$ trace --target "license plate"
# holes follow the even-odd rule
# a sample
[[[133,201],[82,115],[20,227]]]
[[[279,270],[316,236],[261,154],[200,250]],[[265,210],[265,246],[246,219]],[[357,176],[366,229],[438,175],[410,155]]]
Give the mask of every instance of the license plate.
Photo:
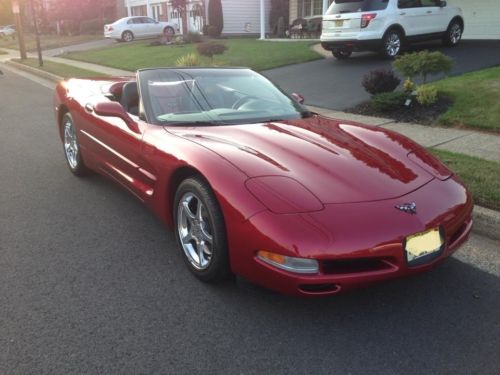
[[[420,259],[429,255],[439,253],[442,249],[444,242],[443,237],[438,227],[430,230],[407,237],[405,246],[406,256],[408,263],[417,263]]]
[[[342,27],[344,22],[343,20],[335,20],[335,27]]]

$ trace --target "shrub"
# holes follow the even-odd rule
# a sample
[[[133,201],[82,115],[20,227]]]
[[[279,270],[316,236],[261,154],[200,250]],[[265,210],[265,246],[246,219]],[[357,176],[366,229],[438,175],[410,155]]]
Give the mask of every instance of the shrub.
[[[403,74],[404,76],[412,78],[416,76],[422,76],[424,84],[427,82],[427,76],[430,74],[447,73],[453,68],[453,59],[440,52],[431,52],[424,50],[425,51],[415,52],[397,57],[393,64],[394,68]]]
[[[409,78],[407,78],[404,83],[403,85],[405,92],[410,93],[414,91],[415,87],[415,83]]]
[[[197,43],[201,42],[202,38],[201,34],[194,32],[189,32],[188,34],[184,36],[184,41],[187,43]]]
[[[91,19],[89,20],[83,21],[80,23],[79,30],[80,34],[98,34],[103,32],[105,21],[101,19]]]
[[[438,96],[438,91],[436,87],[428,85],[424,85],[426,86],[419,86],[416,91],[416,99],[419,104],[423,106],[429,106],[437,102]]]
[[[372,99],[370,103],[371,108],[377,111],[382,112],[391,111],[399,108],[403,106],[407,98],[406,94],[402,92],[386,92],[388,93],[383,93],[375,95]]]
[[[212,25],[208,25],[206,28],[206,35],[211,36],[209,37],[215,38],[221,35],[220,34],[218,31],[218,27]]]
[[[224,23],[223,18],[223,12],[221,0],[210,0],[208,6],[208,24],[210,25],[208,29],[208,35],[215,37],[220,36],[222,32]],[[213,27],[211,34],[210,32],[210,27]]]
[[[176,61],[176,66],[181,67],[189,67],[198,66],[202,65],[199,56],[193,53],[189,53],[189,54],[179,57]]]
[[[208,57],[213,60],[213,56],[216,55],[223,54],[227,49],[226,45],[220,43],[214,42],[209,42],[207,43],[200,43],[196,45],[197,50],[200,55]]]
[[[372,71],[365,75],[362,81],[363,86],[367,92],[373,95],[394,91],[397,88],[401,81],[398,77],[396,77],[393,71],[388,69],[378,69]]]

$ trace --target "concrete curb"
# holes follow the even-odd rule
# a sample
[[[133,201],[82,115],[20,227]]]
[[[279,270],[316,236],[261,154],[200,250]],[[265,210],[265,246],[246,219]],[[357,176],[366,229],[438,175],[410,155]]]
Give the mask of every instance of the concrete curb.
[[[64,80],[64,78],[60,76],[47,72],[43,71],[39,69],[22,64],[11,60],[8,60],[3,63],[12,67],[29,73],[48,80],[52,82],[58,83],[60,81]]]
[[[473,232],[474,232],[494,240],[500,241],[500,212],[478,206],[475,205],[473,215],[474,221]],[[9,60],[4,63],[16,69],[24,71],[56,83],[64,79],[65,78],[47,72]],[[393,122],[389,119],[373,118],[360,116],[352,120],[362,122],[365,120],[372,120],[365,122],[377,126]],[[346,120],[353,117],[352,115],[337,111],[327,111],[329,116]],[[320,108],[313,107],[310,109],[319,112]]]
[[[500,212],[475,205],[473,213],[474,222],[473,231],[480,234],[484,236],[495,240],[500,241]]]

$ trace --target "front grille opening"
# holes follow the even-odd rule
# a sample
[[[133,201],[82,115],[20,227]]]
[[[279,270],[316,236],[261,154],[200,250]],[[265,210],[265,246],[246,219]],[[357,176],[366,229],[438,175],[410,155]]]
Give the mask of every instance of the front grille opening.
[[[307,293],[314,293],[337,292],[341,289],[338,285],[330,283],[325,283],[321,284],[303,284],[299,285],[299,289]]]
[[[382,271],[394,269],[395,262],[388,258],[362,258],[358,259],[351,259],[335,260],[323,261],[322,265],[324,274],[350,274],[372,272]]]

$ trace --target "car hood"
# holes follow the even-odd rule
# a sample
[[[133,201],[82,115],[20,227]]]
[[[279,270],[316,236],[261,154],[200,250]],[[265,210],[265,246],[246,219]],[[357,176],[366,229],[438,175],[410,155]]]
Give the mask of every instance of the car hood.
[[[223,126],[193,127],[166,127],[167,131],[197,143],[211,150],[227,160],[250,177],[263,176],[284,176],[294,179],[311,191],[323,203],[342,203],[371,201],[395,198],[416,190],[430,181],[435,177],[408,158],[408,154],[418,147],[415,143],[396,133],[379,128],[350,123],[345,123],[317,116],[306,119],[254,124]]]

